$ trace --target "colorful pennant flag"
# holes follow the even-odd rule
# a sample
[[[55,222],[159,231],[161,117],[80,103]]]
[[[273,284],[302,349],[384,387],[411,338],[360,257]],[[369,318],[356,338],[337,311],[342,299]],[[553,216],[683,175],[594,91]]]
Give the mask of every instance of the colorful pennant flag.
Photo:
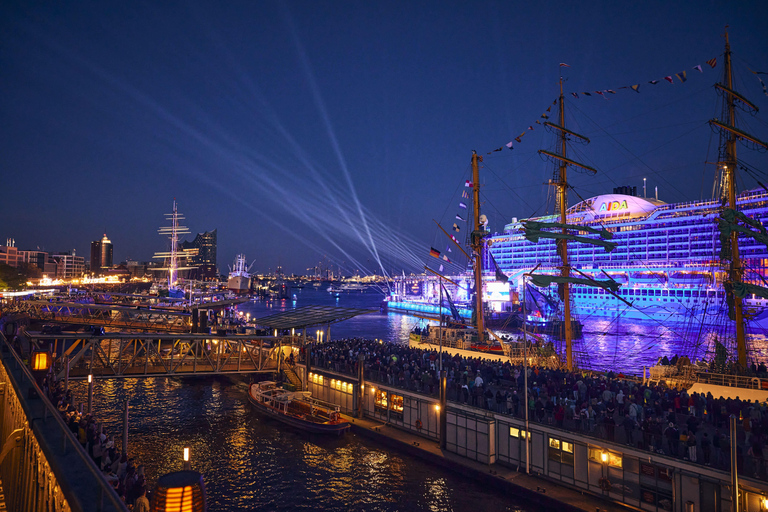
[[[634,85],[633,84],[630,88],[636,92],[639,93],[639,89],[640,85],[638,84]]]
[[[459,206],[460,208],[465,209],[467,208],[467,205],[465,203],[461,202],[460,201]]]
[[[506,146],[507,147],[511,150],[513,149],[513,145],[511,141],[507,143]]]
[[[471,187],[469,188],[473,187],[473,183],[469,180],[466,180],[465,183],[465,187]]]
[[[765,82],[758,75],[764,74],[762,75],[768,75],[768,73],[765,72],[753,71],[750,69],[750,73],[751,71],[756,77],[759,81],[762,87],[763,91],[766,96],[768,96],[768,89],[766,86]]]
[[[444,268],[444,267],[441,263],[439,267],[439,272],[443,272]]]
[[[700,65],[696,65],[698,66],[694,66],[693,69],[697,70],[701,73],[703,73],[702,66]]]
[[[559,66],[562,67],[571,67],[571,66],[565,63],[560,63]]]
[[[712,67],[710,68],[715,68],[717,64],[717,58],[713,58],[705,62],[709,65]]]
[[[669,76],[665,76],[664,79],[668,81],[671,84],[675,83],[673,81],[673,79],[671,75]]]
[[[456,219],[463,221],[465,221],[465,219],[461,217],[461,216],[457,214],[456,217]]]
[[[455,223],[453,223],[453,227],[454,231],[459,232],[460,232],[460,227]]]
[[[570,93],[574,96],[574,98],[578,99],[579,97],[577,93],[575,92]]]
[[[652,80],[647,83],[654,85],[655,85],[659,83],[659,80]]]
[[[443,254],[442,259],[445,261],[449,263],[451,263],[451,261],[445,254],[444,256]]]
[[[430,256],[437,258],[439,258],[441,253],[435,249],[434,248],[430,248]]]
[[[463,190],[462,193],[462,198],[467,199],[469,198],[469,194],[468,193],[466,190]]]
[[[684,83],[687,80],[686,71],[682,71],[674,75],[682,82],[680,83]]]

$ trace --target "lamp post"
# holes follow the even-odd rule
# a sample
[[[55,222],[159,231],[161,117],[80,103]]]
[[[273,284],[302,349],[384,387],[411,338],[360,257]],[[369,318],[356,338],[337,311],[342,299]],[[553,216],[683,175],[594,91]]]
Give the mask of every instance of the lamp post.
[[[46,351],[32,351],[30,355],[30,369],[35,381],[40,389],[43,389],[45,376],[49,371],[52,364],[52,356],[50,352]],[[34,388],[29,388],[28,392],[30,397],[36,397],[37,393]]]
[[[89,415],[92,414],[93,398],[93,375],[89,373],[88,378],[88,407],[87,411]]]

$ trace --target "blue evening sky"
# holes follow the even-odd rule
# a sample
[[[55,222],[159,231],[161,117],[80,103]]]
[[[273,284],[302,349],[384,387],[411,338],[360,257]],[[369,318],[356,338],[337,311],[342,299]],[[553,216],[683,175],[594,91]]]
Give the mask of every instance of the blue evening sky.
[[[0,243],[10,236],[21,249],[72,250],[88,257],[90,241],[100,239],[104,229],[115,245],[115,260],[147,260],[167,244],[157,233],[175,197],[192,233],[218,229],[218,265],[223,272],[240,251],[262,272],[280,265],[298,274],[322,261],[364,272],[418,270],[428,259],[430,245],[444,252],[447,242],[432,220],[451,228],[470,169],[472,149],[484,156],[481,180],[484,210],[495,232],[511,219],[552,212],[553,202],[545,183],[554,169],[536,151],[553,147],[555,136],[534,123],[558,95],[558,78],[564,74],[568,127],[591,138],[592,144],[574,147],[570,156],[600,170],[596,177],[573,172],[571,203],[627,185],[658,187],[660,200],[674,202],[710,197],[718,142],[706,120],[720,115],[713,83],[721,79],[724,25],[729,24],[737,88],[765,112],[768,101],[753,71],[768,71],[768,1],[525,2],[191,1],[107,1],[43,2],[7,0],[0,7],[0,158],[3,198],[0,202]],[[767,184],[768,157],[739,146],[739,154]],[[765,141],[768,137],[764,113],[744,117],[740,126]],[[687,82],[666,83],[663,77],[686,70]],[[490,153],[525,132],[513,149]],[[757,187],[755,179],[743,172],[742,188]],[[575,100],[570,92],[592,92]],[[620,88],[638,84],[640,93]],[[610,89],[606,100],[594,93]],[[718,57],[714,70],[705,61]]]

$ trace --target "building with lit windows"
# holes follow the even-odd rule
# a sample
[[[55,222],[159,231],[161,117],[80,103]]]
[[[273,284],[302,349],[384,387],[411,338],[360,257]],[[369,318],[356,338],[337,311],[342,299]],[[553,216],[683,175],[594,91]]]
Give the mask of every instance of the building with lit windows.
[[[103,269],[108,269],[112,267],[113,263],[113,245],[105,233],[103,237],[100,241],[91,241],[90,262],[90,271],[97,274],[103,272]]]
[[[184,241],[180,243],[180,248],[185,251],[190,255],[186,263],[187,266],[196,267],[196,269],[188,271],[188,277],[192,279],[198,279],[205,280],[216,279],[218,275],[217,264],[217,231],[215,228],[213,231],[198,233],[192,241]]]

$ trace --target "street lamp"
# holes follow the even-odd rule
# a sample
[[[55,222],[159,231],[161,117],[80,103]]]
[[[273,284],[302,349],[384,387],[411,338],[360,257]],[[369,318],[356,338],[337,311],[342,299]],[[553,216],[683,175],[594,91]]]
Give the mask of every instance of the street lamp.
[[[190,448],[188,447],[184,447],[183,450],[183,466],[185,470],[189,470],[191,469],[190,456]]]

